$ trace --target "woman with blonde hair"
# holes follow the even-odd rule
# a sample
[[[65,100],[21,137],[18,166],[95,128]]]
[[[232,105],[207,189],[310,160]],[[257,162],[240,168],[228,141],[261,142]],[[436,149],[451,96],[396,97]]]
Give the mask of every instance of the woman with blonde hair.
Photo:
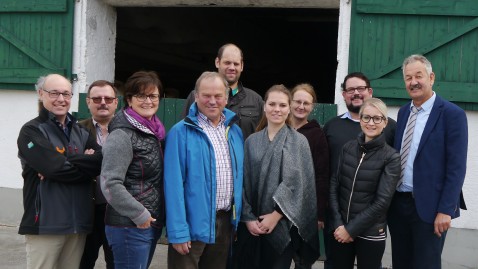
[[[380,99],[370,98],[364,102],[359,112],[361,131],[356,140],[351,140],[344,145],[339,160],[337,175],[331,179],[330,194],[330,205],[332,213],[332,225],[334,229],[331,251],[334,268],[343,269],[353,269],[356,257],[358,269],[380,268],[381,262],[385,247],[386,233],[386,218],[388,209],[392,200],[399,177],[401,168],[400,161],[400,155],[391,147],[387,144],[383,130],[387,124],[387,107]]]

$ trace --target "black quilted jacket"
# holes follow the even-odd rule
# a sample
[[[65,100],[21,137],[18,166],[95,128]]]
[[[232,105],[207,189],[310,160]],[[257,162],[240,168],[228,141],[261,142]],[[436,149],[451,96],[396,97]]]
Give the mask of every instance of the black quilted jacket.
[[[387,211],[393,197],[400,174],[400,156],[393,148],[386,144],[384,133],[365,144],[363,132],[355,139],[345,144],[340,155],[339,165],[337,176],[331,179],[330,194],[330,204],[333,216],[333,225],[334,229],[342,225],[344,225],[349,234],[354,238],[359,235],[366,236],[373,236],[385,231]]]

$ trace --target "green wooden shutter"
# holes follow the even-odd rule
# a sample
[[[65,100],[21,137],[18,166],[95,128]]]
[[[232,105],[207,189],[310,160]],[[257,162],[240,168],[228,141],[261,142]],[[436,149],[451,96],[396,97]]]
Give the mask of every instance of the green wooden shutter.
[[[71,79],[73,35],[74,0],[1,0],[0,7],[0,89],[31,89],[39,76],[51,73],[59,73]]]
[[[441,96],[455,103],[468,110],[478,110],[478,0],[429,0],[425,1],[407,0],[354,0],[352,6],[352,14],[350,40],[349,71],[361,71],[369,77],[374,91],[374,96],[385,99],[388,105],[400,105],[410,98],[405,91],[401,66],[404,59],[411,54],[423,54],[431,61],[436,78],[433,89]]]

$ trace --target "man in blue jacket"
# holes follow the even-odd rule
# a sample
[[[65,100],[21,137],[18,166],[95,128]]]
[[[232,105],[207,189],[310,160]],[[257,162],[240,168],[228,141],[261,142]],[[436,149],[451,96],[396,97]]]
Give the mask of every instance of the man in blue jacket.
[[[437,269],[441,268],[441,255],[447,232],[451,225],[451,220],[460,216],[460,207],[466,209],[461,192],[466,172],[468,133],[466,114],[461,108],[443,99],[432,90],[435,79],[431,64],[423,55],[410,55],[404,62],[402,66],[406,89],[412,100],[400,109],[398,113],[395,140],[395,148],[401,153],[402,173],[389,212],[388,218],[392,244],[392,260],[394,269],[405,269],[424,268]]]
[[[191,268],[225,268],[230,247],[233,231],[237,226],[241,212],[243,172],[243,138],[242,131],[236,123],[238,119],[235,113],[225,108],[227,102],[229,86],[226,80],[221,74],[214,72],[204,72],[196,81],[195,102],[190,108],[188,116],[177,124],[170,130],[166,139],[164,189],[165,187],[167,229],[170,246],[168,252],[168,268],[186,269]]]

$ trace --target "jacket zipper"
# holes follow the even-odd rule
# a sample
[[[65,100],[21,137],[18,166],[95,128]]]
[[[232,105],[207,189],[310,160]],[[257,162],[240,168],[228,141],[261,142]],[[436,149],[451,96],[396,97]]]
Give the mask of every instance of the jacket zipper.
[[[350,222],[349,221],[349,217],[351,201],[353,195],[355,183],[356,181],[357,174],[366,153],[364,152],[363,152],[360,160],[354,175],[354,177],[353,181],[350,195],[348,204],[347,213],[346,223]]]

